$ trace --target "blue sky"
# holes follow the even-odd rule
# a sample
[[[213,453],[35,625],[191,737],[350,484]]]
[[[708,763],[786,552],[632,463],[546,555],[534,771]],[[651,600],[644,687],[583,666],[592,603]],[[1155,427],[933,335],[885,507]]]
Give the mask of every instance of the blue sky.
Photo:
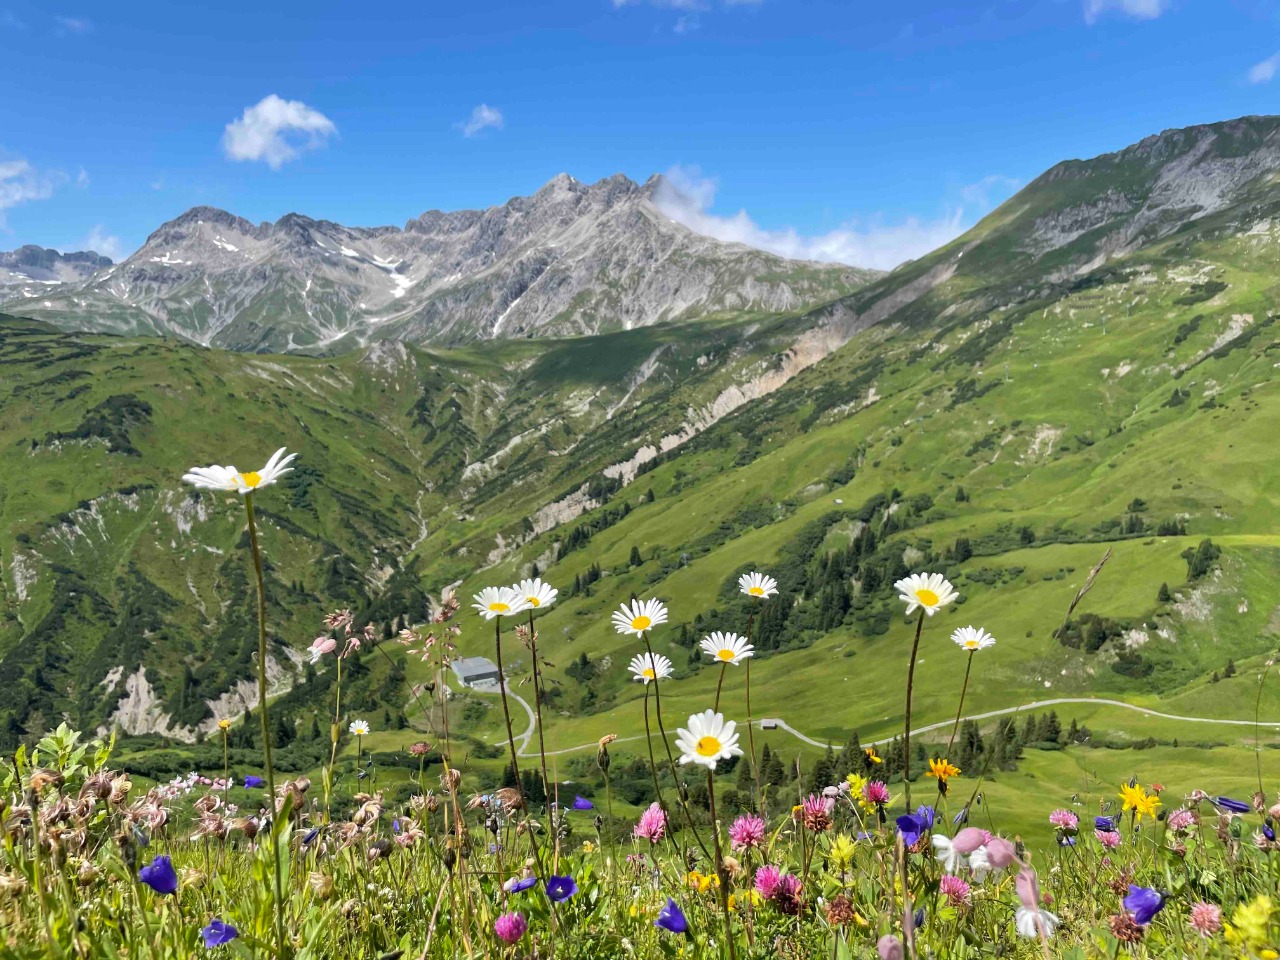
[[[532,191],[561,170],[589,181],[621,171],[635,179],[670,170],[692,199],[681,215],[701,230],[794,254],[888,266],[948,239],[1057,160],[1114,150],[1161,129],[1279,109],[1280,0],[551,0],[371,3],[224,0],[216,17],[185,3],[0,0],[0,250],[29,242],[71,250],[91,244],[116,256],[134,249],[158,224],[197,204],[215,204],[258,222],[295,211],[352,225],[401,224],[424,210],[487,206]]]

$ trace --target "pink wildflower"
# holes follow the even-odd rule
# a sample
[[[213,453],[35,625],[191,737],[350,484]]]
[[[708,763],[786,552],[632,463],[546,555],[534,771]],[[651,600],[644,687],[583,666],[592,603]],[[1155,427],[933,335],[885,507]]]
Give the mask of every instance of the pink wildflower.
[[[1201,901],[1196,903],[1191,907],[1190,916],[1190,924],[1203,938],[1213,936],[1221,930],[1221,909],[1216,905]]]
[[[1060,809],[1053,810],[1049,817],[1049,823],[1054,827],[1065,830],[1074,830],[1078,828],[1079,822],[1078,816],[1073,812],[1067,809]]]
[[[940,891],[948,900],[951,905],[959,906],[968,902],[971,889],[969,884],[959,876],[943,875],[940,881]]]
[[[1015,845],[1004,838],[994,837],[985,844],[988,861],[991,867],[998,870],[1006,868],[1018,860]]]
[[[783,913],[789,915],[795,915],[799,913],[800,907],[800,896],[802,885],[801,879],[790,873],[781,877],[774,898],[779,910]]]
[[[888,803],[890,799],[890,794],[887,785],[881,781],[873,780],[867,782],[864,786],[862,791],[863,797],[868,803],[879,805],[884,805]]]
[[[990,834],[983,830],[973,827],[966,827],[958,832],[952,839],[952,845],[956,852],[965,855],[969,855],[987,843],[991,838]]]
[[[729,828],[729,835],[732,846],[735,850],[758,848],[763,841],[766,830],[766,825],[763,819],[754,815],[744,815],[738,817]]]
[[[495,932],[500,939],[509,944],[513,944],[519,941],[527,931],[528,926],[524,917],[519,912],[511,912],[498,917],[495,923]]]
[[[831,826],[834,803],[833,799],[811,795],[803,801],[800,812],[802,821],[805,827],[814,832],[823,832]]]
[[[665,835],[666,825],[666,816],[659,803],[653,802],[641,815],[633,831],[633,836],[638,839],[644,839],[654,843],[662,840]]]
[[[778,867],[770,865],[764,865],[757,869],[754,882],[755,889],[764,899],[771,900],[776,895],[783,876]]]
[[[1107,849],[1114,849],[1120,846],[1122,841],[1119,832],[1115,831],[1109,831],[1095,830],[1095,836],[1100,843]]]
[[[318,662],[322,656],[333,652],[336,648],[337,642],[334,638],[327,636],[317,636],[310,645],[309,650],[310,659],[313,664]]]
[[[1197,818],[1195,812],[1189,809],[1181,808],[1170,813],[1167,820],[1167,824],[1168,828],[1176,832],[1184,832],[1195,826],[1197,822]]]

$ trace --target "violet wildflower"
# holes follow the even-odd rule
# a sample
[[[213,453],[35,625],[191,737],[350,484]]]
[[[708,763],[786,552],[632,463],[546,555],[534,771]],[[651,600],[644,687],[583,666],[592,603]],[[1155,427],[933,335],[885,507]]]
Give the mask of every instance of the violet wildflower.
[[[688,924],[686,918],[674,899],[668,898],[667,904],[663,907],[654,923],[655,926],[673,933],[680,934],[688,933]]]
[[[225,922],[219,918],[215,918],[205,927],[200,930],[206,948],[211,949],[228,943],[239,935],[237,928]]]

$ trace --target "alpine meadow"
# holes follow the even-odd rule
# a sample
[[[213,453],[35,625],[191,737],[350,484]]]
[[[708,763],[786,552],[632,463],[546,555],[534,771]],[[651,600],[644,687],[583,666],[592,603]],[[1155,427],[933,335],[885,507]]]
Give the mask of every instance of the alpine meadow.
[[[163,223],[127,258],[24,245],[0,259],[0,956],[16,958],[759,958],[1280,957],[1280,524],[1280,116],[1249,116],[1156,133],[1113,153],[1054,164],[943,244],[886,271],[704,231],[674,215],[689,186],[670,174],[583,182],[564,174],[497,207],[417,215],[402,227],[352,227],[295,213],[259,224],[205,203]],[[325,141],[313,117],[293,127]]]

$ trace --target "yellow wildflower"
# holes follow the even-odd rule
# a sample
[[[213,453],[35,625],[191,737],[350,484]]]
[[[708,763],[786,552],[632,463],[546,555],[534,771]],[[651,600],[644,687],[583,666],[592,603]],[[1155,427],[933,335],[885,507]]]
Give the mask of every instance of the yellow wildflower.
[[[947,759],[941,758],[934,758],[929,760],[929,769],[926,773],[926,776],[933,777],[944,783],[949,779],[960,774],[961,770]]]
[[[853,839],[846,834],[840,834],[833,840],[828,854],[831,866],[836,872],[843,873],[850,869],[856,848]]]
[[[1257,951],[1266,944],[1270,920],[1273,909],[1273,902],[1268,896],[1260,894],[1248,904],[1242,904],[1236,908],[1231,917],[1231,923],[1227,928],[1228,938],[1244,944]]]
[[[864,751],[868,762],[875,764],[882,764],[883,760],[877,753],[874,747],[867,747]]]

